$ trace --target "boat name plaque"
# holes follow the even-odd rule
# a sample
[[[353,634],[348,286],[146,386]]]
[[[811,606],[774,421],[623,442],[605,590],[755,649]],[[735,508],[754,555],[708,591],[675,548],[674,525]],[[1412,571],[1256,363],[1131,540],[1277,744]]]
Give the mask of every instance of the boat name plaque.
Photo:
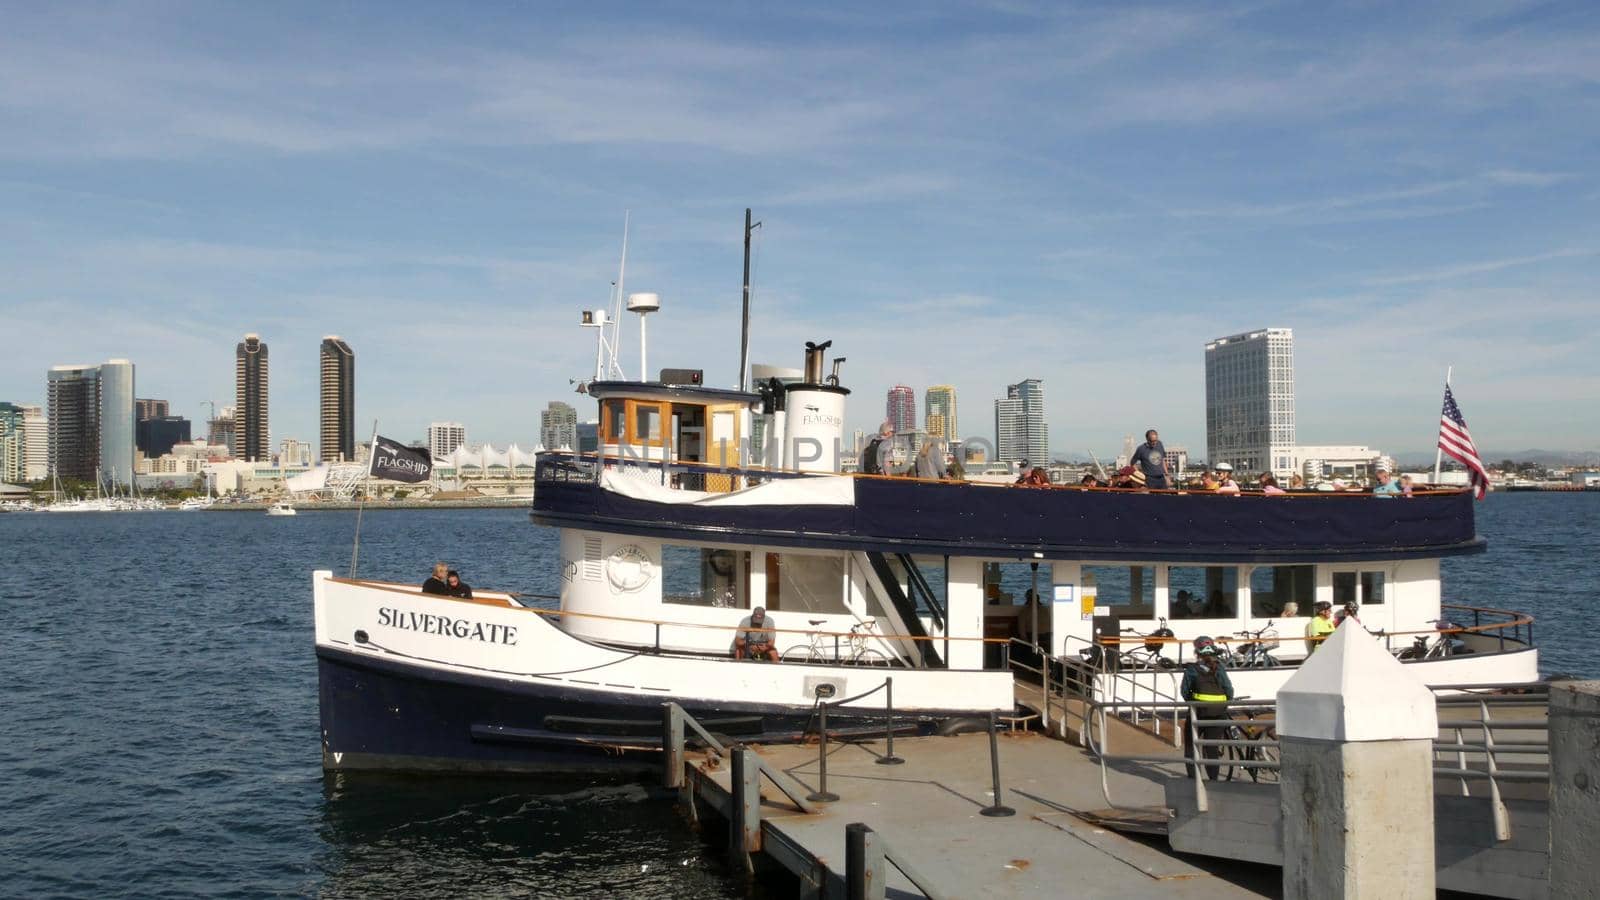
[[[513,646],[517,644],[517,627],[493,623],[487,623],[385,607],[379,607],[378,621],[380,625],[392,628],[460,639]]]

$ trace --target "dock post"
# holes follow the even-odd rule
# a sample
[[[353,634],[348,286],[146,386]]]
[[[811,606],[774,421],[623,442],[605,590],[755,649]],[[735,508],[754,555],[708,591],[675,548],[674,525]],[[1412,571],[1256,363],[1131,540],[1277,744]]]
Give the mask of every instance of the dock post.
[[[828,705],[825,701],[819,704],[819,724],[820,730],[819,753],[819,785],[817,790],[807,796],[807,800],[814,802],[835,802],[840,799],[838,795],[828,791],[827,786],[827,750],[828,746],[827,723],[827,713]]]
[[[1280,802],[1283,846],[1282,895],[1289,900],[1370,897],[1432,899],[1436,892],[1433,768],[1433,742],[1439,730],[1434,694],[1357,624],[1341,625],[1278,691],[1276,720],[1281,752]]]
[[[857,822],[846,825],[846,849],[845,894],[846,900],[883,900],[886,895],[886,872],[884,851],[873,830],[864,823]]]
[[[753,871],[750,853],[760,849],[760,763],[753,750],[740,746],[731,750],[731,774],[730,785],[732,789],[730,827],[730,850],[735,862],[747,873]]]
[[[681,788],[684,781],[684,735],[683,710],[676,703],[669,702],[662,704],[663,785],[667,788]]]
[[[990,752],[993,796],[993,804],[981,810],[980,814],[987,817],[1007,817],[1015,815],[1015,810],[1003,804],[999,768],[997,734],[997,711],[990,710],[988,720],[988,735]]]
[[[887,677],[885,682],[887,715],[886,720],[886,753],[874,761],[880,765],[898,765],[904,763],[904,759],[894,755],[894,715],[892,685],[893,677]]]
[[[1548,718],[1550,771],[1549,790],[1549,888],[1551,897],[1579,897],[1592,892],[1600,875],[1600,862],[1593,851],[1594,836],[1600,832],[1600,763],[1593,748],[1600,745],[1600,681],[1554,683],[1550,690]]]

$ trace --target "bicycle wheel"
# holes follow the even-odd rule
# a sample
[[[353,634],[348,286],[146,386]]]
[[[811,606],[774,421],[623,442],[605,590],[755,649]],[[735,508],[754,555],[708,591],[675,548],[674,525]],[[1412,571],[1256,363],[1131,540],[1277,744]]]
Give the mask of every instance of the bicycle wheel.
[[[1280,759],[1278,748],[1274,745],[1270,746],[1264,744],[1251,748],[1255,758],[1263,762],[1274,764],[1272,768],[1261,767],[1252,769],[1252,777],[1259,783],[1277,783],[1280,779],[1279,769]],[[1263,741],[1276,741],[1276,733],[1274,729],[1263,729],[1256,739]]]
[[[1230,744],[1225,749],[1224,759],[1230,763],[1249,759],[1246,748],[1236,744]],[[1232,782],[1236,773],[1240,771],[1248,771],[1248,767],[1239,767],[1225,764],[1220,771],[1221,780]],[[1226,728],[1225,738],[1230,741],[1238,741],[1244,738],[1242,730],[1237,725]]]
[[[780,655],[780,662],[789,663],[809,663],[818,661],[819,655],[815,648],[807,644],[796,644],[783,651]]]
[[[879,667],[888,667],[890,662],[887,656],[878,650],[870,648],[863,648],[852,660],[854,664]]]

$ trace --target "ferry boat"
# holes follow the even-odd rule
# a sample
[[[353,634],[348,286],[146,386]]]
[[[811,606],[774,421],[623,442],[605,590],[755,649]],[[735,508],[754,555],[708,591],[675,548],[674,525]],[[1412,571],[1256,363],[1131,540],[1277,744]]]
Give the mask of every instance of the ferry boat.
[[[881,733],[891,701],[896,723],[925,732],[960,730],[992,710],[1011,711],[1028,679],[1054,672],[1096,698],[1174,699],[1189,642],[1203,634],[1242,645],[1248,631],[1277,646],[1270,665],[1230,670],[1238,696],[1271,698],[1305,655],[1304,629],[1317,601],[1359,604],[1359,625],[1384,635],[1419,678],[1436,687],[1538,681],[1531,619],[1506,610],[1448,606],[1441,597],[1440,560],[1486,550],[1475,530],[1473,496],[1465,490],[1419,490],[1407,499],[1348,493],[1237,494],[998,484],[840,473],[846,387],[822,369],[827,343],[807,346],[803,380],[745,390],[704,386],[698,372],[668,369],[653,382],[598,378],[585,386],[599,407],[599,451],[543,453],[537,458],[532,521],[559,532],[560,596],[539,599],[476,588],[471,599],[426,594],[417,586],[313,574],[324,768],[532,772],[654,766],[663,703],[673,700],[714,731],[757,743],[802,740],[825,699],[830,733]],[[768,633],[777,660],[737,658],[737,637]],[[1130,651],[1163,624],[1172,631],[1141,664]],[[758,424],[768,439],[752,458],[749,437]],[[767,611],[761,628],[750,621],[757,606]]]

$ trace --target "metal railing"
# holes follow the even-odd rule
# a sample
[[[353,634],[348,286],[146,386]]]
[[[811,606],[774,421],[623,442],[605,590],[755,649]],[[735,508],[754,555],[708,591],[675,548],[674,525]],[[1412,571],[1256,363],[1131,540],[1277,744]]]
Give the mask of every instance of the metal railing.
[[[1142,702],[1086,699],[1085,745],[1101,765],[1101,790],[1109,807],[1128,810],[1112,797],[1108,768],[1117,763],[1186,767],[1199,813],[1210,810],[1203,769],[1228,769],[1227,781],[1241,772],[1255,782],[1277,780],[1281,766],[1275,724],[1275,701],[1234,700],[1226,705],[1231,714],[1225,718],[1199,718],[1193,710],[1197,707],[1213,707],[1219,704],[1177,701]],[[1436,696],[1440,735],[1433,740],[1434,778],[1455,779],[1462,796],[1472,796],[1473,784],[1482,782],[1487,792],[1495,837],[1502,842],[1511,839],[1511,821],[1502,786],[1513,783],[1541,783],[1549,780],[1548,720],[1542,715],[1548,704],[1548,684],[1516,684],[1430,685]],[[1165,712],[1184,717],[1190,751],[1181,755],[1146,753],[1112,753],[1109,747],[1110,721],[1138,721],[1125,712],[1140,707],[1153,719]],[[1503,713],[1516,708],[1537,709],[1532,718],[1511,718]],[[1204,759],[1205,748],[1220,748],[1220,758]],[[1200,732],[1221,728],[1226,734],[1221,739]]]
[[[894,865],[921,893],[932,900],[941,900],[948,895],[939,889],[935,880],[916,869],[910,861],[891,846],[880,833],[860,821],[846,825],[846,851],[845,896],[848,900],[884,900],[887,895],[887,874],[886,863]]]

